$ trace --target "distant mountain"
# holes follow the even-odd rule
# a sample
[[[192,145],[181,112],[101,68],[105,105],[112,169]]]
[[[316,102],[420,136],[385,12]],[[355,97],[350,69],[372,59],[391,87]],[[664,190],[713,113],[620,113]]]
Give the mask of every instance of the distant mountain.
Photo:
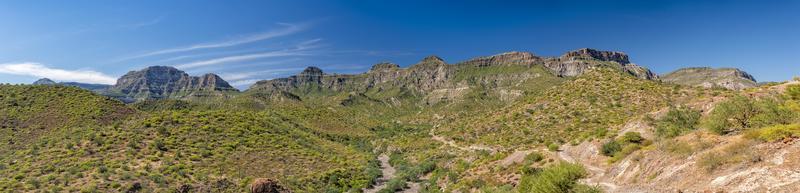
[[[58,84],[50,79],[46,78],[41,78],[43,79],[40,79],[32,83],[34,85],[53,85]]]
[[[100,84],[81,83],[79,82],[57,82],[53,81],[50,79],[46,78],[42,78],[32,83],[34,85],[60,85],[73,86],[92,91],[100,93],[102,93],[112,85]]]
[[[696,86],[708,88],[719,87],[734,90],[738,90],[755,87],[759,84],[757,82],[753,77],[753,76],[739,69],[733,68],[715,68],[717,69],[706,67],[694,67],[690,68],[683,68],[664,75],[661,78],[662,81],[672,83],[691,86]]]
[[[237,92],[239,91],[220,77],[211,73],[200,76],[191,76],[184,72],[173,67],[163,66],[153,66],[137,71],[131,71],[119,78],[116,84],[110,87],[105,94],[116,97],[126,102],[140,101],[147,99],[180,98],[189,96],[212,95],[219,94],[223,92]]]
[[[392,100],[402,96],[424,97],[426,103],[435,103],[442,100],[457,100],[471,94],[494,96],[501,99],[513,99],[529,89],[526,85],[534,84],[546,75],[557,77],[571,77],[580,75],[593,68],[608,67],[641,79],[653,80],[659,77],[646,68],[630,63],[627,55],[620,52],[600,51],[586,48],[568,52],[559,57],[540,57],[528,52],[510,52],[484,57],[480,57],[454,64],[448,64],[442,59],[436,56],[429,56],[407,68],[401,68],[395,63],[380,63],[375,65],[367,72],[360,74],[327,74],[317,67],[309,67],[297,75],[284,78],[260,81],[250,87],[249,92],[272,93],[273,96],[286,93],[298,96],[342,92],[373,93]]]
[[[113,85],[101,84],[82,83],[78,82],[61,82],[60,84],[71,86],[74,86],[88,90],[98,92],[102,92],[106,90],[112,86]]]

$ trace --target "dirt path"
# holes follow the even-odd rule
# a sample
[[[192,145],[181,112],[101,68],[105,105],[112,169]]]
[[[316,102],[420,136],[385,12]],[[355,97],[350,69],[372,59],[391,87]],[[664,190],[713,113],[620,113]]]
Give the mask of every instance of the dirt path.
[[[563,160],[570,163],[580,163],[588,170],[590,174],[589,178],[582,179],[581,181],[585,184],[590,185],[594,185],[599,186],[608,192],[613,192],[620,187],[612,182],[608,182],[605,177],[606,170],[596,166],[586,161],[582,161],[574,158],[569,152],[565,150],[558,151],[558,156]]]
[[[396,170],[394,167],[389,164],[389,156],[385,154],[381,154],[378,158],[379,159],[381,168],[382,176],[377,180],[376,185],[375,184],[372,188],[364,189],[364,193],[375,193],[382,189],[386,187],[386,182],[395,177],[395,174]]]
[[[464,151],[481,151],[479,150],[489,151],[493,153],[497,151],[496,150],[490,147],[482,145],[461,146],[457,144],[452,140],[447,139],[443,137],[439,136],[435,134],[435,130],[438,126],[439,125],[435,126],[429,131],[429,136],[430,134],[432,139],[440,142],[457,149]]]
[[[375,193],[385,188],[387,184],[386,183],[391,179],[395,178],[396,169],[389,163],[389,156],[385,154],[381,154],[378,158],[381,168],[382,176],[378,179],[376,183],[372,188],[364,189],[364,193]],[[421,187],[419,183],[415,182],[407,182],[407,188],[399,192],[402,193],[418,193]]]

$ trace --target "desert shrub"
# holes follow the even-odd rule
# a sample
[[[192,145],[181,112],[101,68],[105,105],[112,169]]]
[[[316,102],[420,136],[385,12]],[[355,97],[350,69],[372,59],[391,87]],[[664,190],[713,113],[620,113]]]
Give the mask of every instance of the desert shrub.
[[[517,187],[517,192],[555,193],[570,192],[601,192],[598,188],[585,185],[578,183],[579,179],[586,177],[588,173],[582,165],[562,162],[549,167],[548,167],[537,173],[523,176],[520,181]]]
[[[644,140],[640,133],[636,132],[626,132],[619,140],[624,143],[642,143]]]
[[[800,100],[800,85],[796,84],[792,85],[790,85],[786,87],[786,89],[784,93],[787,99],[792,100]],[[800,80],[796,80],[799,81],[800,81]]]
[[[658,147],[663,151],[678,155],[685,156],[691,155],[693,153],[693,149],[691,145],[687,143],[682,141],[672,140],[663,140]]]
[[[663,117],[659,119],[654,121],[655,132],[656,136],[661,137],[669,138],[678,136],[686,132],[694,129],[697,124],[700,117],[700,112],[686,107],[671,107],[667,114]]]
[[[544,157],[541,153],[537,152],[533,152],[529,154],[524,157],[526,163],[529,164],[535,163],[540,161],[544,159]]]
[[[557,143],[551,143],[547,145],[548,150],[553,151],[558,151],[560,147]]]
[[[769,126],[777,124],[789,124],[796,121],[797,113],[781,102],[773,99],[762,99],[755,103],[758,109],[758,113],[751,118],[750,122],[751,128],[757,128]]]
[[[617,139],[609,141],[605,143],[601,146],[601,150],[604,155],[611,157],[610,162],[615,162],[640,149],[641,147],[646,146],[652,143],[651,141],[644,138],[637,132],[627,132],[622,136],[617,138]]]
[[[724,102],[719,103],[711,113],[704,121],[705,126],[711,131],[718,134],[723,134],[738,133],[747,129],[752,128],[763,127],[778,124],[787,124],[797,120],[797,113],[782,103],[773,99],[763,99],[757,100],[751,99],[741,96],[736,96]]]
[[[734,133],[750,127],[750,119],[757,113],[757,109],[752,100],[742,96],[737,96],[725,101],[717,104],[706,120],[705,123],[707,128],[714,133],[723,134]]]
[[[622,147],[619,142],[618,142],[614,140],[610,140],[602,145],[601,150],[603,154],[604,155],[608,156],[612,156],[617,152],[621,151],[622,149]]]
[[[754,130],[748,132],[746,136],[750,138],[770,142],[781,140],[788,138],[795,138],[800,137],[800,124],[794,124],[786,125],[782,124],[780,125],[776,125],[762,128]]]
[[[760,161],[760,156],[755,152],[754,152],[752,147],[755,143],[751,140],[744,139],[746,140],[737,141],[719,150],[709,152],[700,156],[698,162],[697,166],[707,172],[712,172],[726,165],[732,164],[743,163],[751,163]]]

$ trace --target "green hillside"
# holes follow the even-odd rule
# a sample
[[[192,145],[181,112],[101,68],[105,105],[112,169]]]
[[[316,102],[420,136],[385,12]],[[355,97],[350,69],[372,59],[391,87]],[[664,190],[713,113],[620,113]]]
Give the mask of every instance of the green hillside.
[[[148,112],[136,112],[116,101],[74,88],[55,86],[3,86],[3,118],[7,126],[2,130],[11,134],[2,136],[15,141],[27,138],[27,145],[17,142],[13,151],[3,151],[0,160],[0,190],[15,192],[39,190],[58,191],[119,192],[141,188],[143,192],[165,192],[187,188],[193,191],[232,192],[243,192],[252,179],[261,177],[281,180],[288,187],[299,192],[341,191],[366,187],[375,176],[366,173],[372,155],[354,145],[350,146],[321,138],[309,132],[314,130],[292,122],[290,118],[277,112],[181,110],[164,110]],[[103,116],[125,114],[128,118]],[[52,123],[35,119],[57,120]]]

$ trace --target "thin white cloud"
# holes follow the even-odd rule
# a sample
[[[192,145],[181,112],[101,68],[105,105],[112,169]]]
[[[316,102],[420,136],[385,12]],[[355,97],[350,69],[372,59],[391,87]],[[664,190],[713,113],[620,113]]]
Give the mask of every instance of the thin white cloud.
[[[261,80],[262,79],[244,79],[246,80],[242,80],[234,81],[230,82],[231,85],[235,87],[240,87],[250,85],[255,83]]]
[[[307,50],[319,47],[320,46],[316,43],[322,40],[320,39],[314,39],[298,43],[294,48],[282,50],[265,52],[251,54],[230,56],[205,60],[198,61],[187,63],[175,65],[174,66],[181,69],[189,69],[214,65],[228,63],[245,61],[266,58],[279,57],[292,56],[296,56],[311,55]]]
[[[288,50],[283,50],[279,51],[275,51],[243,55],[231,56],[206,60],[199,61],[188,63],[176,65],[174,66],[181,69],[188,69],[207,66],[212,65],[235,62],[245,61],[264,58],[276,57],[293,56],[308,55],[307,53]]]
[[[280,69],[273,69],[258,71],[241,72],[229,73],[224,73],[219,75],[224,79],[228,81],[237,81],[249,79],[253,77],[259,76],[263,76],[270,77],[272,76],[285,74],[291,72],[301,71],[301,70],[305,68],[284,68]]]
[[[97,71],[85,70],[68,70],[52,68],[46,66],[38,63],[27,62],[25,63],[8,63],[0,64],[0,73],[17,75],[30,76],[41,78],[47,78],[59,81],[72,81],[85,83],[108,84],[113,84],[116,82],[116,78],[110,76]]]
[[[229,47],[260,41],[293,34],[307,29],[310,25],[305,23],[301,24],[296,24],[278,23],[283,26],[283,28],[243,37],[222,42],[203,43],[184,47],[180,47],[160,50],[129,57],[123,58],[117,61],[121,61],[145,57],[158,55],[174,53],[191,51],[205,49]]]

